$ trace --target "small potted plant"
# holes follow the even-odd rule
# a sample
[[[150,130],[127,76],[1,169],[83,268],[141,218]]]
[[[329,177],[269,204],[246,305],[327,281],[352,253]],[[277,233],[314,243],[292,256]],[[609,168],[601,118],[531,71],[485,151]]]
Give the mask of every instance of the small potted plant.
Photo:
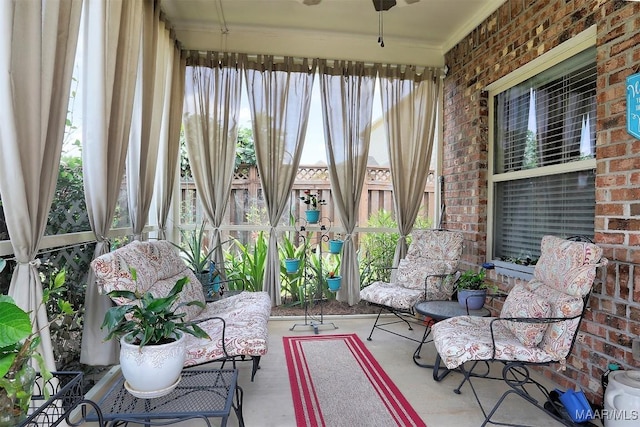
[[[344,242],[341,237],[341,234],[338,233],[335,237],[334,239],[329,240],[329,250],[331,254],[338,254],[340,253],[343,246]]]
[[[313,193],[309,190],[304,190],[304,196],[300,197],[307,206],[306,214],[306,218],[308,222],[314,224],[319,221],[320,213],[319,206],[326,204],[325,200],[319,198],[319,195]]]
[[[482,308],[486,298],[487,292],[489,289],[494,290],[495,286],[488,284],[485,280],[486,270],[482,269],[479,273],[472,270],[467,270],[461,275],[456,283],[458,299],[459,304],[463,307],[469,310],[476,310]]]
[[[330,291],[335,292],[339,290],[341,286],[341,276],[337,275],[334,271],[330,271],[328,274],[327,279],[327,284]]]
[[[36,376],[36,371],[31,364],[32,359],[36,361],[44,384],[52,378],[51,372],[47,369],[43,357],[37,350],[41,339],[40,334],[43,328],[35,330],[28,312],[19,307],[11,297],[4,295],[0,295],[0,427],[19,425],[27,416]],[[45,327],[67,315],[72,315],[74,311],[69,302],[59,298],[66,290],[64,285],[65,279],[65,270],[60,270],[43,289],[43,297],[39,304],[45,307],[52,298],[56,296],[59,312],[48,322]],[[0,262],[0,272],[4,267],[6,263],[2,258]],[[45,395],[49,392],[48,387],[44,387]]]
[[[297,272],[299,270],[300,260],[301,259],[295,258],[287,258],[284,260],[285,264],[286,272],[289,274],[293,274]]]
[[[195,305],[203,308],[205,303],[198,301],[176,303],[179,295],[189,278],[185,277],[176,282],[165,297],[155,297],[149,292],[142,294],[125,290],[115,290],[106,294],[112,298],[123,298],[131,302],[113,307],[106,312],[102,326],[109,331],[105,339],[119,338],[121,346],[120,355],[120,362],[122,373],[125,379],[125,388],[136,397],[149,398],[162,396],[172,391],[179,381],[185,358],[184,333],[190,334],[198,338],[209,338],[208,334],[197,325],[198,321],[183,321],[186,314],[179,311],[181,307]],[[132,277],[135,282],[137,278],[135,269],[130,269]]]

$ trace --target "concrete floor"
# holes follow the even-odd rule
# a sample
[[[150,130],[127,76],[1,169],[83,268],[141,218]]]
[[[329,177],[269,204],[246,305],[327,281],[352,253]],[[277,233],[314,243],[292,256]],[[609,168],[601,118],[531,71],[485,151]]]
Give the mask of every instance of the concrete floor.
[[[432,370],[415,366],[412,356],[417,346],[415,342],[378,330],[374,333],[372,342],[366,340],[374,319],[370,315],[324,316],[324,324],[319,327],[319,334],[346,333],[356,333],[362,340],[393,381],[429,427],[479,427],[484,419],[468,385],[464,386],[460,395],[454,394],[452,390],[459,384],[461,377],[460,373],[453,372],[441,382],[435,382],[432,378]],[[269,353],[262,358],[261,369],[257,372],[254,382],[250,382],[250,363],[239,363],[239,383],[244,390],[243,413],[246,427],[295,427],[295,419],[282,340],[282,336],[311,335],[315,331],[305,324],[304,319],[289,317],[271,318],[269,325]],[[494,420],[504,422],[518,422],[541,427],[562,425],[519,397],[509,397],[501,407]],[[476,380],[475,384],[483,400],[491,406],[506,388],[502,381]],[[426,344],[422,352],[424,363],[432,363],[436,354],[433,344]],[[410,333],[417,339],[421,339],[424,329],[419,325],[411,332],[399,323],[398,332]],[[183,427],[204,426],[202,419],[175,424]],[[109,373],[91,392],[96,392],[109,381]],[[233,427],[238,425],[236,417],[232,414],[227,425]],[[213,419],[212,426],[220,426],[220,419]],[[546,383],[550,390],[556,387],[552,384]],[[333,329],[329,323],[335,324],[339,329]],[[362,427],[367,427],[367,422],[363,419]],[[298,323],[292,332],[289,328]]]

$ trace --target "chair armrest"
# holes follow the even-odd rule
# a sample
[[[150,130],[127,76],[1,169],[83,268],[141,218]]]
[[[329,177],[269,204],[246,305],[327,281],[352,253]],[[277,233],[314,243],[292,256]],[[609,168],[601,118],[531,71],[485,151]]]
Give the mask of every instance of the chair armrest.
[[[191,323],[198,324],[206,322],[212,320],[217,320],[221,322],[222,322],[222,335],[221,339],[222,343],[222,349],[226,359],[230,356],[229,355],[227,351],[225,342],[226,328],[226,321],[222,318],[218,316],[211,316],[213,317],[209,317],[201,319],[197,319],[191,322]],[[209,340],[212,340],[211,336]]]
[[[442,281],[439,283],[442,285],[448,277],[452,277],[453,282],[452,287],[455,293],[455,284],[459,278],[461,273],[459,271],[454,273],[430,274],[426,275],[424,281],[424,292],[425,298],[428,302],[435,299],[429,295],[429,288],[428,283],[430,278],[437,277],[442,278]]]
[[[572,317],[550,318],[535,318],[513,317],[498,317],[491,320],[490,325],[490,330],[492,342],[492,359],[496,358],[495,357],[495,353],[496,349],[494,333],[494,322],[517,322],[521,323],[542,324],[547,324],[558,323],[581,318],[581,315],[572,316]]]

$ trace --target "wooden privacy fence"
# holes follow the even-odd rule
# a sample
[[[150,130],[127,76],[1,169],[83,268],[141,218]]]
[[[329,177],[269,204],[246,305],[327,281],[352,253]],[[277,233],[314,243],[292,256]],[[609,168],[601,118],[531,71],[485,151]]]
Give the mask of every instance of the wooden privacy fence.
[[[237,169],[233,180],[229,206],[226,214],[225,223],[231,225],[245,225],[249,224],[264,225],[268,224],[257,166],[242,166]],[[286,210],[295,218],[301,218],[306,207],[300,197],[304,195],[304,191],[309,190],[328,203],[321,207],[321,215],[337,222],[338,218],[332,202],[331,187],[327,166],[300,166],[289,200],[291,208]],[[389,168],[377,166],[367,168],[359,212],[358,225],[365,228],[370,215],[383,209],[389,212],[395,213],[392,191],[391,174]],[[182,180],[181,185],[181,224],[190,224],[199,223],[204,217],[196,192],[195,183],[191,180]],[[422,201],[423,210],[421,214],[433,219],[435,215],[435,176],[433,172],[429,175]],[[288,214],[283,215],[283,223],[288,223]]]

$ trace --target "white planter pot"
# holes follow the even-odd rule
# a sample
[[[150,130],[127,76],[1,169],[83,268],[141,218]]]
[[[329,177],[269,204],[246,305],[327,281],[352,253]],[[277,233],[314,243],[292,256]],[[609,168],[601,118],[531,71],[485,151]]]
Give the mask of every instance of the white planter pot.
[[[134,338],[130,334],[121,338],[120,363],[122,372],[126,381],[125,386],[130,393],[137,397],[149,398],[162,396],[171,392],[179,382],[185,359],[186,354],[185,337],[181,333],[176,341],[160,345],[146,345],[142,348],[129,342]]]

